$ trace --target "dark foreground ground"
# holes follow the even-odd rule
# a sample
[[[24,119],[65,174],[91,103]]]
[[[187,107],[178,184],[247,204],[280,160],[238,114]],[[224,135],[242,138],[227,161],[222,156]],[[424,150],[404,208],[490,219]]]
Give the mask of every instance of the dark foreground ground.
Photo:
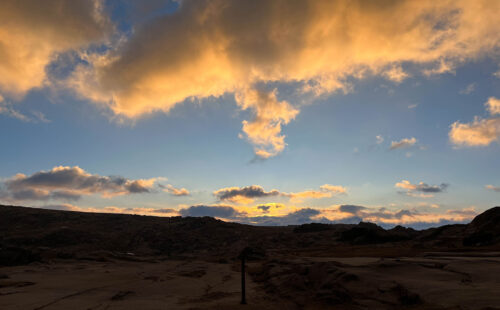
[[[127,215],[83,213],[0,206],[0,309],[266,309],[500,309],[500,207],[493,208],[480,215],[469,225],[452,225],[420,231],[397,227],[391,230],[385,230],[373,224],[343,225],[310,224],[284,227],[257,227],[224,222],[209,218],[163,218]],[[240,305],[240,264],[237,256],[246,246],[251,249],[247,265],[247,305]]]

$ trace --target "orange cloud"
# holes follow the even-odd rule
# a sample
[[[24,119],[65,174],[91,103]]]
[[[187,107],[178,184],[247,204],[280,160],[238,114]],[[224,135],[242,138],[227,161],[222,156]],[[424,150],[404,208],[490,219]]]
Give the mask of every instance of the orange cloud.
[[[236,101],[243,110],[250,109],[254,110],[255,118],[251,121],[243,121],[243,131],[246,135],[249,141],[255,146],[254,151],[257,156],[263,158],[268,158],[276,155],[284,150],[286,144],[284,141],[285,136],[281,134],[281,124],[287,124],[296,117],[299,111],[291,106],[287,101],[278,101],[276,96],[277,90],[269,92],[248,89],[236,95]]]
[[[336,186],[328,184],[323,184],[325,185],[320,186],[320,190],[310,190],[299,192],[295,192],[284,194],[290,198],[290,200],[295,202],[299,202],[304,199],[311,198],[309,199],[329,198],[338,194],[343,194],[347,193],[347,189],[342,186]]]
[[[103,15],[101,1],[74,0],[70,1],[60,0],[32,1],[3,0],[0,12],[0,69],[0,93],[18,99],[31,89],[43,86],[47,79],[46,66],[56,59],[58,53],[79,49],[103,40],[106,34],[112,29],[107,17]]]
[[[68,86],[84,97],[109,107],[116,114],[132,118],[156,111],[168,112],[173,107],[187,99],[200,99],[220,96],[226,93],[235,93],[240,107],[254,109],[255,120],[243,122],[243,131],[250,142],[255,145],[255,155],[265,158],[278,154],[285,146],[280,127],[294,119],[299,110],[285,101],[277,100],[275,92],[258,95],[254,85],[276,82],[298,84],[301,92],[310,92],[313,96],[351,89],[346,79],[352,77],[359,79],[371,74],[382,75],[398,83],[408,76],[401,68],[401,63],[410,62],[419,65],[426,74],[444,73],[468,60],[497,52],[500,40],[497,23],[500,1],[431,1],[390,1],[383,4],[367,1],[326,1],[309,0],[293,2],[283,0],[227,1],[221,0],[199,1],[183,0],[177,12],[159,17],[148,23],[137,27],[131,37],[101,54],[88,54],[89,65],[80,65],[68,81]]]
[[[459,123],[458,121],[452,124],[449,133],[450,141],[457,146],[487,146],[494,142],[498,142],[500,135],[500,118],[482,119],[478,117],[475,117],[473,122],[469,123]]]
[[[392,81],[396,83],[400,83],[405,79],[409,77],[409,74],[404,71],[400,65],[398,66],[392,66],[389,70],[382,72],[383,76]]]
[[[163,187],[163,191],[175,196],[186,196],[190,195],[190,193],[187,189],[183,188],[176,188],[173,186],[169,184],[165,185],[159,185],[162,189]]]
[[[486,103],[485,104],[486,107],[489,113],[492,115],[500,114],[500,99],[494,97],[490,97]]]

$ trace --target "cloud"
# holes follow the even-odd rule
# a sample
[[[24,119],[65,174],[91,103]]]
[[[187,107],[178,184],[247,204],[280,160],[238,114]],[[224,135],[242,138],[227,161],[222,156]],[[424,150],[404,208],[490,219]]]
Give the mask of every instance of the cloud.
[[[319,190],[309,190],[298,192],[293,192],[287,193],[274,189],[270,191],[265,191],[264,188],[258,185],[253,185],[240,188],[241,187],[233,187],[223,188],[213,192],[213,195],[217,197],[221,201],[230,201],[236,203],[240,203],[247,204],[252,203],[255,199],[269,197],[287,197],[292,201],[298,202],[308,198],[314,199],[331,197],[337,194],[343,194],[347,193],[347,189],[342,186],[338,186],[327,184],[323,184]]]
[[[56,56],[67,51],[80,49],[103,41],[107,33],[111,32],[112,27],[108,19],[103,13],[101,1],[93,1],[81,0],[67,1],[63,0],[31,1],[3,0],[0,15],[0,59],[0,91],[3,95],[19,99],[31,89],[41,87],[47,82],[47,74],[46,67],[55,60]]]
[[[376,138],[376,144],[380,144],[384,142],[384,140],[383,136],[379,135],[377,135]]]
[[[309,190],[298,192],[285,193],[282,195],[289,197],[291,201],[298,202],[302,201],[304,199],[310,198],[314,199],[325,198],[329,198],[335,195],[340,194],[347,194],[347,189],[342,186],[338,186],[327,184],[323,184],[325,185],[320,186],[320,190]]]
[[[500,187],[495,186],[491,185],[486,185],[485,188],[489,190],[492,190],[496,192],[500,192]]]
[[[400,65],[396,66],[392,66],[389,70],[383,72],[382,75],[386,78],[394,82],[399,84],[400,83],[404,80],[409,77],[409,74],[404,71]]]
[[[161,185],[160,183],[159,187],[163,189],[163,191],[168,193],[174,196],[186,196],[190,195],[190,193],[187,189],[183,188],[176,188],[173,186],[169,184],[165,185]]]
[[[494,142],[498,142],[500,138],[500,117],[494,117],[483,119],[475,115],[473,122],[469,123],[461,123],[457,121],[450,126],[449,136],[450,142],[457,146],[475,147],[482,146],[487,146]],[[492,116],[500,113],[500,100],[491,96],[485,104],[485,107]]]
[[[439,75],[447,73],[455,74],[455,64],[449,61],[443,60],[445,59],[440,59],[440,60],[437,65],[431,68],[423,70],[423,74],[429,77],[435,75]]]
[[[213,195],[217,197],[220,201],[229,201],[237,203],[251,203],[256,198],[268,197],[273,196],[278,196],[282,194],[279,191],[274,189],[268,192],[265,191],[262,186],[256,185],[250,185],[252,186],[241,187],[233,187],[223,188],[213,192]]]
[[[433,194],[443,192],[448,186],[448,184],[443,183],[439,185],[429,185],[425,183],[421,182],[417,184],[413,184],[407,180],[403,180],[395,184],[395,187],[400,188],[406,190],[405,194],[409,196],[419,197],[426,198],[433,197]]]
[[[403,148],[407,148],[411,147],[416,144],[417,140],[417,139],[413,137],[411,138],[404,138],[399,141],[392,141],[389,149],[391,150]]]
[[[289,123],[299,112],[298,106],[276,98],[277,91],[265,92],[255,85],[288,85],[309,99],[338,91],[348,92],[352,87],[352,80],[374,75],[387,77],[397,82],[409,75],[401,69],[401,63],[411,63],[428,75],[445,73],[468,60],[497,53],[500,37],[497,20],[500,3],[488,1],[385,1],[383,5],[364,0],[350,1],[326,1],[309,0],[292,2],[285,0],[226,1],[222,0],[197,1],[183,0],[176,12],[157,16],[134,26],[134,31],[106,49],[85,53],[85,63],[80,64],[67,81],[67,86],[83,97],[108,108],[119,116],[134,118],[157,111],[167,112],[186,100],[197,100],[235,93],[239,107],[254,111],[254,119],[243,122],[243,132],[259,157],[266,158],[279,154],[286,145],[281,130],[282,125]],[[65,25],[59,26],[58,18],[52,18],[61,30]],[[98,38],[101,31],[92,31]],[[22,23],[28,18],[18,18]]]
[[[270,226],[276,226],[297,225],[314,222],[326,222],[327,220],[323,218],[318,218],[321,214],[321,210],[310,208],[304,208],[289,213],[285,215],[279,216],[265,216],[267,215],[260,216],[248,217],[239,219],[240,222],[248,224]]]
[[[30,115],[24,114],[12,107],[10,103],[5,101],[3,97],[0,94],[0,114],[8,116],[8,117],[17,119],[24,122],[38,123],[39,122],[47,123],[50,122],[41,111],[32,111]]]
[[[492,115],[500,114],[500,99],[494,97],[490,97],[486,103],[485,104],[486,107],[489,113]]]
[[[402,225],[421,229],[454,223],[464,223],[470,221],[478,214],[474,208],[470,208],[451,210],[439,213],[422,212],[414,208],[406,209],[393,209],[368,207],[351,205],[340,205],[322,209],[310,208],[304,208],[296,209],[284,214],[269,216],[264,211],[262,215],[249,215],[244,213],[230,220],[247,224],[272,226],[297,225],[314,222],[319,223],[338,224],[336,223],[355,224],[362,222],[372,222],[387,228],[398,225]]]
[[[287,101],[278,101],[276,96],[277,90],[269,92],[248,89],[236,95],[236,101],[243,110],[252,109],[255,115],[253,120],[249,121],[243,121],[243,131],[248,139],[254,146],[254,151],[257,157],[265,159],[276,155],[284,150],[286,144],[284,141],[285,136],[281,134],[281,124],[287,124],[296,117],[299,111],[291,106]]]
[[[255,225],[276,226],[297,225],[314,222],[318,223],[335,224],[339,223],[350,224],[356,224],[360,222],[372,222],[387,228],[399,225],[422,229],[448,224],[469,222],[478,214],[474,207],[450,210],[439,213],[422,212],[415,208],[397,209],[390,209],[383,207],[369,207],[350,205],[339,205],[326,208],[295,208],[290,209],[283,205],[273,204],[256,206],[257,214],[247,212],[247,207],[238,207],[227,205],[196,205],[182,208],[178,210],[168,208],[160,209],[150,208],[109,206],[101,208],[85,207],[68,204],[38,206],[41,208],[57,210],[87,212],[130,214],[160,216],[182,216],[201,217],[208,216],[218,218],[222,220]],[[269,209],[262,206],[289,210],[278,214],[269,213]]]
[[[474,91],[476,87],[476,83],[470,83],[472,84],[468,84],[465,88],[460,90],[459,93],[460,94],[465,94],[467,95],[473,92],[474,92]]]
[[[361,211],[366,209],[365,207],[353,205],[342,205],[339,207],[339,211],[348,213],[355,214],[359,213]]]
[[[487,146],[494,142],[498,142],[500,135],[500,118],[482,119],[476,116],[473,122],[469,123],[460,123],[457,121],[450,126],[449,137],[450,140],[454,145],[459,146],[475,147],[480,146]]]
[[[179,210],[179,213],[183,216],[188,217],[186,216],[197,217],[207,216],[219,218],[232,219],[237,217],[241,215],[236,209],[230,206],[222,206],[218,205],[214,206],[200,205],[195,206],[191,206],[187,208]]]
[[[99,194],[104,197],[110,197],[138,193],[147,193],[151,191],[158,180],[157,178],[132,180],[117,176],[102,176],[95,174],[91,174],[78,167],[59,166],[47,171],[43,171],[37,172],[29,176],[22,174],[17,174],[3,182],[5,188],[0,197],[4,199],[25,200],[44,200],[53,199],[76,200],[85,195]]]

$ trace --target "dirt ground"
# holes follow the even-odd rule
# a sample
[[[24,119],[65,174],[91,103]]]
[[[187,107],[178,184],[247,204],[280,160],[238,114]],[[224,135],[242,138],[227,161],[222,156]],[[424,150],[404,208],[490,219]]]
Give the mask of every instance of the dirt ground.
[[[64,260],[47,263],[34,263],[26,266],[0,267],[0,309],[10,310],[67,309],[103,310],[108,309],[402,309],[500,309],[500,253],[482,253],[475,256],[471,254],[428,253],[419,257],[384,258],[368,257],[284,257],[278,260],[254,262],[248,263],[247,290],[248,305],[240,305],[240,275],[238,263],[216,263],[197,260],[171,260],[152,262],[109,261],[103,262]]]

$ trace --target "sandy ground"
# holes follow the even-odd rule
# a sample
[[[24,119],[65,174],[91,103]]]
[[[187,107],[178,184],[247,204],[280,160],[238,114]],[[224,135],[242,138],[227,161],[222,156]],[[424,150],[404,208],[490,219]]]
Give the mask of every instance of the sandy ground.
[[[9,278],[0,280],[0,309],[91,309],[95,310],[106,309],[240,309],[240,273],[233,270],[235,266],[228,264],[219,264],[196,261],[169,261],[158,263],[116,262],[110,263],[88,262],[79,262],[43,264],[5,268],[0,268],[0,274]],[[256,285],[247,280],[247,297],[253,303],[244,307],[244,309],[273,309],[273,302],[268,300],[264,301],[256,292]]]
[[[262,281],[255,282],[247,275],[247,305],[240,305],[240,275],[237,264],[215,263],[200,261],[129,262],[123,261],[103,262],[81,261],[61,261],[50,264],[32,264],[27,266],[7,267],[0,268],[0,309],[86,309],[102,310],[107,309],[300,309],[400,309],[401,305],[394,301],[393,287],[402,287],[412,294],[418,295],[422,302],[407,309],[500,309],[500,259],[496,252],[479,256],[443,256],[436,254],[419,257],[383,258],[357,257],[352,258],[304,257],[287,259],[287,266],[328,266],[319,268],[331,273],[332,267],[337,274],[350,275],[354,278],[341,286],[348,291],[353,300],[345,308],[343,304],[319,306],[313,302],[294,302],[295,294],[304,294],[304,289],[289,290],[294,287],[281,284],[279,277],[291,275],[282,272],[277,276],[270,275],[269,283],[274,283],[277,291],[271,294]],[[259,263],[249,263],[249,270],[259,268]],[[286,270],[278,263],[272,264],[276,270]],[[320,273],[316,281],[325,281]],[[315,283],[309,283],[306,288],[314,288]]]

